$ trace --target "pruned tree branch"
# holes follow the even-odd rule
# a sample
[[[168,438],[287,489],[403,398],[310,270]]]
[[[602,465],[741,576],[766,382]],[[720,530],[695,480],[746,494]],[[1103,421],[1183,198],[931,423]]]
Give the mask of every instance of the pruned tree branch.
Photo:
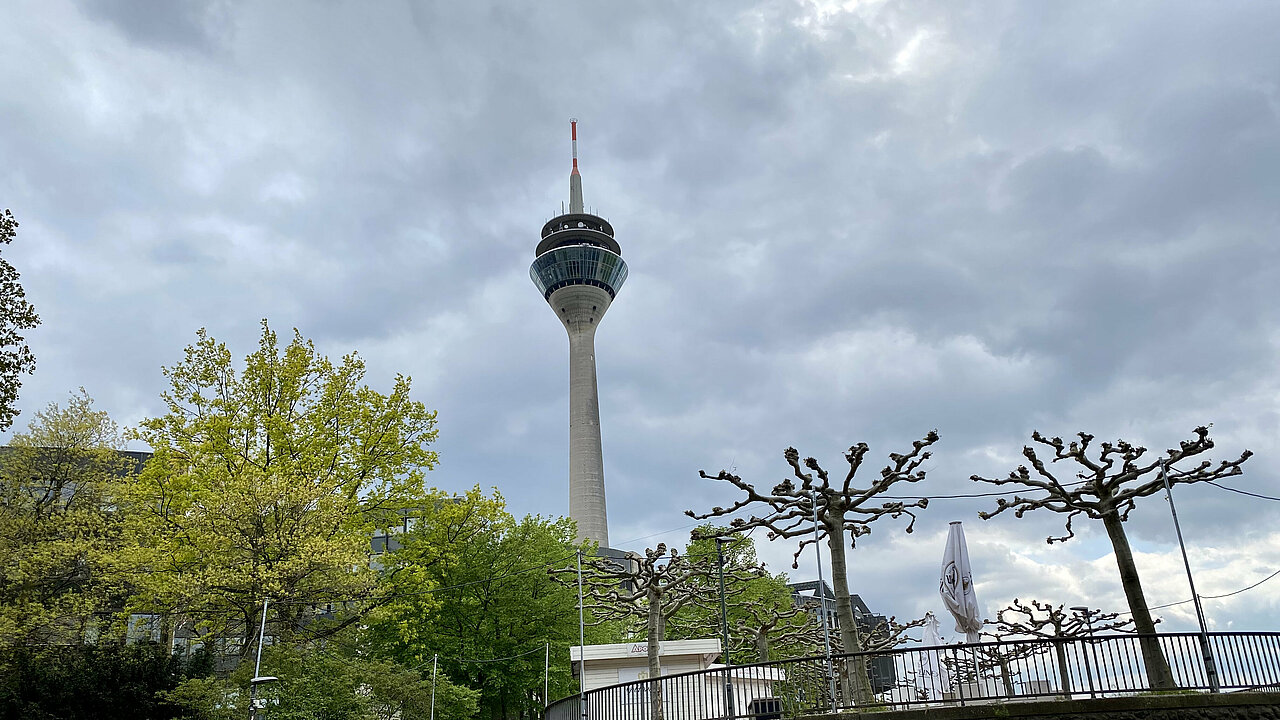
[[[981,518],[989,519],[1011,509],[1017,518],[1030,511],[1043,508],[1067,514],[1065,536],[1047,538],[1049,543],[1061,542],[1074,537],[1071,520],[1080,515],[1099,520],[1110,514],[1117,514],[1122,521],[1127,519],[1138,498],[1151,495],[1164,489],[1164,481],[1159,472],[1162,463],[1170,468],[1168,480],[1171,485],[1220,480],[1242,474],[1241,466],[1253,453],[1246,449],[1236,460],[1223,460],[1216,464],[1205,459],[1192,469],[1172,469],[1174,464],[1212,450],[1215,444],[1208,434],[1208,425],[1194,429],[1195,438],[1180,442],[1178,449],[1168,449],[1162,458],[1147,458],[1147,449],[1121,440],[1100,443],[1094,458],[1088,454],[1095,436],[1083,432],[1077,433],[1077,439],[1068,442],[1059,437],[1048,438],[1035,430],[1031,440],[1053,452],[1049,463],[1068,461],[1075,464],[1075,482],[1064,483],[1051,471],[1032,446],[1024,446],[1022,454],[1032,466],[1021,465],[1005,478],[988,478],[973,474],[970,480],[997,485],[1018,485],[1043,492],[1043,496],[1027,497],[1017,495],[1011,500],[1000,498],[994,511],[978,513]]]
[[[1132,619],[1120,619],[1120,613],[1105,613],[1089,611],[1088,616],[1079,612],[1067,613],[1062,604],[1056,606],[1033,599],[1028,605],[1015,598],[1009,606],[998,611],[996,619],[985,621],[995,627],[999,635],[1042,638],[1079,637],[1099,634],[1105,631],[1130,633],[1134,631]]]
[[[1033,432],[1032,439],[1050,459],[1048,465],[1033,446],[1023,447],[1023,455],[1031,465],[1021,465],[1004,478],[987,478],[977,475],[970,476],[973,481],[999,485],[1016,485],[1035,491],[1032,496],[1015,495],[1012,500],[998,499],[995,511],[978,513],[985,521],[1011,509],[1016,517],[1041,508],[1065,514],[1065,535],[1047,537],[1047,543],[1063,542],[1075,536],[1073,521],[1081,515],[1102,522],[1113,548],[1121,581],[1140,642],[1151,689],[1168,689],[1177,686],[1158,641],[1124,526],[1138,499],[1162,491],[1167,478],[1168,485],[1213,481],[1242,474],[1241,466],[1253,454],[1245,449],[1237,459],[1214,462],[1198,458],[1215,447],[1206,425],[1194,429],[1194,437],[1156,457],[1148,456],[1147,448],[1124,441],[1102,442],[1093,450],[1094,436],[1080,431],[1071,442]],[[1066,483],[1048,467],[1063,460],[1076,479]],[[1198,464],[1190,469],[1172,467],[1177,463],[1194,458]]]
[[[863,649],[854,618],[846,574],[845,537],[847,533],[849,547],[855,547],[857,538],[870,533],[874,522],[884,517],[898,518],[906,514],[911,518],[904,530],[913,532],[916,515],[913,510],[927,507],[928,499],[885,502],[876,498],[898,482],[914,483],[924,479],[926,472],[922,465],[932,456],[928,449],[940,438],[936,431],[931,431],[922,439],[914,442],[909,452],[889,454],[889,462],[866,488],[855,487],[854,480],[865,460],[869,447],[864,443],[853,445],[843,454],[848,468],[842,481],[834,484],[829,473],[812,456],[801,461],[798,451],[791,446],[784,451],[784,458],[793,473],[765,493],[735,474],[723,470],[713,476],[701,470],[699,476],[730,483],[746,495],[729,508],[715,507],[708,513],[700,514],[688,509],[685,514],[696,519],[707,519],[732,515],[747,507],[762,506],[768,510],[766,514],[731,520],[729,529],[716,532],[712,536],[758,527],[767,528],[769,540],[780,538],[799,540],[792,567],[798,567],[799,554],[809,545],[825,540],[830,551],[833,586],[842,644],[852,653]],[[853,661],[852,677],[844,678],[854,684],[853,691],[859,702],[870,701],[871,693],[864,661],[860,658]]]

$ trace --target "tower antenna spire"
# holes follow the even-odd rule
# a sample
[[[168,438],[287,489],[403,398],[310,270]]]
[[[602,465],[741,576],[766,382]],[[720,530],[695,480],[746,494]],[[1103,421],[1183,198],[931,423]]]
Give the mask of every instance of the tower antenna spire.
[[[570,181],[570,202],[569,213],[574,214],[584,213],[583,205],[581,179],[578,168],[576,118],[571,118],[572,162],[572,169]]]

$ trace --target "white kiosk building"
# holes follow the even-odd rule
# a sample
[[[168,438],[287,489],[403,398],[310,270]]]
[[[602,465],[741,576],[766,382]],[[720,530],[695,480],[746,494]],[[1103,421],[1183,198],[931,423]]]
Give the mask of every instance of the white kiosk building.
[[[647,720],[650,714],[649,685],[641,682],[649,679],[647,642],[637,642],[569,648],[575,672],[584,672],[583,689],[589,691],[622,684],[614,693],[597,693],[587,705],[587,720]],[[721,642],[718,638],[661,642],[659,655],[663,677],[662,690],[664,707],[673,711],[678,708],[682,717],[724,718],[724,673],[712,673],[684,678],[674,677],[683,673],[723,668],[723,664],[713,663],[721,654]],[[786,680],[782,670],[757,667],[741,667],[728,670],[737,715],[775,698],[773,684]]]

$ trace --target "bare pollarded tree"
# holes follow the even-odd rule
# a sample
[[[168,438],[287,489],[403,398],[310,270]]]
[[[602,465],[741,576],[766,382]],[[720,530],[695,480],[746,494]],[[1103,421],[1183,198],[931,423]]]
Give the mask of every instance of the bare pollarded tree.
[[[754,653],[758,662],[770,662],[771,649],[777,645],[802,639],[798,631],[804,625],[799,625],[797,616],[804,612],[802,608],[793,606],[785,609],[756,600],[736,603],[736,609],[744,615],[737,623],[733,641],[736,648],[741,649],[747,645]]]
[[[1103,613],[1090,610],[1068,613],[1062,604],[1056,606],[1033,599],[1028,605],[1015,598],[1009,606],[998,611],[995,620],[985,621],[994,626],[999,635],[1048,639],[1057,639],[1088,636],[1106,631],[1121,632],[1131,632],[1135,629],[1132,619],[1120,619],[1120,613]],[[1061,692],[1068,693],[1072,691],[1064,643],[1055,643],[1054,648],[1058,665]]]
[[[621,620],[641,620],[645,621],[649,672],[650,720],[663,720],[663,705],[661,682],[660,643],[665,637],[667,620],[689,604],[710,606],[717,601],[719,585],[710,578],[718,578],[719,569],[714,556],[694,559],[660,543],[655,549],[646,549],[645,555],[623,563],[608,557],[591,558],[583,562],[584,607],[594,618],[592,624]],[[726,592],[732,591],[746,581],[760,576],[764,571],[758,566],[726,565],[724,569]],[[549,570],[566,584],[576,583],[575,568]]]
[[[746,493],[746,497],[728,508],[717,507],[702,515],[689,510],[685,513],[696,520],[730,515],[748,506],[763,505],[769,512],[765,515],[734,519],[729,526],[733,531],[762,526],[769,530],[769,538],[800,538],[793,562],[797,568],[799,554],[806,546],[825,539],[828,545],[841,644],[850,653],[864,650],[855,620],[848,584],[845,537],[852,548],[857,538],[870,533],[872,522],[886,516],[897,518],[905,514],[912,518],[905,531],[912,532],[915,519],[912,509],[927,507],[927,499],[876,503],[876,497],[898,482],[918,482],[926,476],[921,466],[930,456],[929,447],[938,440],[937,431],[931,431],[906,454],[890,454],[890,462],[867,488],[858,488],[852,483],[869,449],[865,442],[852,446],[845,454],[848,470],[842,483],[833,483],[827,471],[812,457],[801,460],[796,448],[788,448],[783,454],[799,486],[789,477],[766,492],[757,491],[756,486],[727,471],[712,475],[700,470],[701,477],[729,482]],[[855,701],[861,703],[869,702],[872,698],[864,659],[855,658],[852,678],[844,678],[846,686],[851,679]],[[816,512],[818,528],[813,527]]]
[[[865,623],[860,629],[860,637],[863,651],[879,651],[888,650],[910,642],[921,642],[918,638],[907,635],[914,628],[922,627],[927,623],[925,618],[915,619],[904,624],[897,621],[895,615],[888,618],[878,617],[870,623]],[[825,640],[820,618],[814,616],[812,621],[798,629],[792,636],[813,645],[821,646]],[[833,651],[842,653],[846,652],[838,634],[832,637]]]
[[[1137,633],[1141,635],[1140,645],[1151,688],[1173,688],[1175,684],[1170,668],[1160,648],[1124,526],[1137,499],[1157,493],[1165,487],[1161,469],[1166,466],[1169,484],[1185,484],[1217,480],[1242,474],[1241,465],[1253,454],[1246,449],[1237,459],[1218,462],[1202,460],[1192,469],[1174,469],[1175,463],[1204,454],[1215,446],[1205,425],[1194,429],[1195,438],[1181,442],[1178,448],[1167,450],[1163,456],[1147,457],[1147,449],[1122,440],[1100,443],[1092,458],[1089,453],[1094,436],[1082,432],[1077,434],[1078,439],[1067,442],[1058,437],[1048,438],[1034,431],[1031,440],[1052,450],[1051,463],[1068,460],[1067,483],[1051,470],[1030,445],[1023,448],[1023,456],[1030,462],[1035,474],[1024,464],[1002,479],[972,476],[971,480],[998,485],[1015,484],[1038,492],[1034,497],[999,498],[996,511],[978,513],[985,520],[1011,509],[1017,517],[1041,508],[1066,514],[1066,535],[1047,538],[1048,543],[1062,542],[1074,537],[1072,522],[1079,515],[1102,521],[1112,545],[1122,584]]]

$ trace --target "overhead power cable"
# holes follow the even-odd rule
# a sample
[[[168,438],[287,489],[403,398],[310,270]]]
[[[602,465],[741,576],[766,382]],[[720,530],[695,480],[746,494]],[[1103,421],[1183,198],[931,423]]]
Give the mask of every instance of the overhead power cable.
[[[1256,498],[1274,501],[1280,501],[1280,497],[1274,497],[1246,491],[1222,485],[1213,481],[1205,481],[1209,484],[1224,490]]]
[[[1248,586],[1228,593],[1216,595],[1200,595],[1201,599],[1220,599],[1240,594],[1253,589],[1274,578],[1280,575],[1280,570],[1276,570],[1266,577]],[[1191,598],[1183,600],[1150,607],[1149,610],[1154,610],[1166,608],[1193,602]],[[1122,614],[1132,614],[1130,611]]]

